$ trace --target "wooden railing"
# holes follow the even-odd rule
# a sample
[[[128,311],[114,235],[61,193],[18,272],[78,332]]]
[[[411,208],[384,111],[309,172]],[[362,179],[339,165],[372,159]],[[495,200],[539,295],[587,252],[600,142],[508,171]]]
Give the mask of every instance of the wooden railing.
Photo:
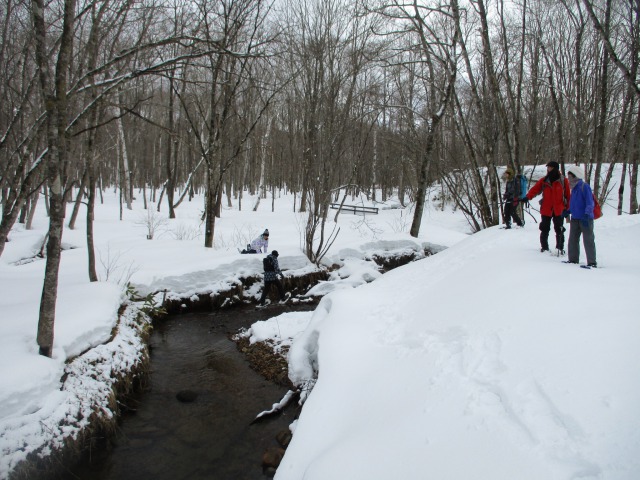
[[[338,203],[331,203],[330,208],[334,209],[338,209],[342,211],[348,212],[352,212],[354,214],[378,214],[378,208],[374,207],[369,207],[357,205],[341,205]]]

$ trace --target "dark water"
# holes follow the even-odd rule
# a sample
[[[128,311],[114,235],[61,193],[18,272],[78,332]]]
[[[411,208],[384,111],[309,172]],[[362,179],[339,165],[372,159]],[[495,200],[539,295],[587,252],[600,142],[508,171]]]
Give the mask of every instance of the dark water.
[[[206,314],[187,314],[173,317],[157,323],[151,338],[151,364],[150,387],[136,399],[135,412],[123,416],[116,439],[97,448],[69,473],[68,478],[101,479],[218,479],[222,480],[267,478],[262,472],[261,457],[266,449],[278,446],[274,436],[288,427],[297,412],[295,405],[278,415],[251,425],[252,421],[259,412],[269,409],[285,395],[287,389],[273,384],[254,372],[228,336],[229,331],[235,333],[242,326],[249,327],[252,323],[281,313],[285,307],[274,307],[264,310],[240,308]],[[182,403],[176,399],[176,392],[190,389],[198,394],[193,403]]]

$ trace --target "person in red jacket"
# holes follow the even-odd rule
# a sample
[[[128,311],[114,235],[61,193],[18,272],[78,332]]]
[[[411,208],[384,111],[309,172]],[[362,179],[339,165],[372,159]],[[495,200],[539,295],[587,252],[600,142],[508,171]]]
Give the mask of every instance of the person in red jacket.
[[[526,204],[537,195],[542,194],[542,198],[540,211],[541,217],[541,221],[539,226],[540,232],[540,238],[541,252],[549,251],[549,245],[548,240],[551,224],[553,222],[556,238],[556,247],[558,255],[564,255],[564,220],[568,215],[568,210],[571,196],[569,182],[560,172],[558,163],[554,161],[550,161],[547,165],[547,175],[539,180],[527,193],[520,201]]]

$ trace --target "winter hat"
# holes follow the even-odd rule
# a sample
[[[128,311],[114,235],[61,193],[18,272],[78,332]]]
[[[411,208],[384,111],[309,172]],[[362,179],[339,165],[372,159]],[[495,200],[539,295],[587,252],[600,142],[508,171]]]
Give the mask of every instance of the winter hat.
[[[277,258],[279,255],[278,251],[277,250],[273,250],[271,254],[273,256]]]
[[[265,230],[262,235],[265,236],[269,236],[269,232],[268,229],[265,229]]]
[[[559,163],[554,161],[551,161],[546,164],[547,167],[552,167],[554,169],[559,169]]]
[[[576,165],[571,165],[567,170],[567,172],[573,174],[576,178],[581,179],[584,177],[584,172],[582,168]]]
[[[511,167],[507,167],[505,171],[505,175],[513,176],[514,172],[513,168]]]

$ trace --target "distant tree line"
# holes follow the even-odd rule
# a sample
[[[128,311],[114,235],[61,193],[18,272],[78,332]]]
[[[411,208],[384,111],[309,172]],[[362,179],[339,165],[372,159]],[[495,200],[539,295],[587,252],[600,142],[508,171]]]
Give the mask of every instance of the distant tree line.
[[[45,203],[50,219],[38,341],[43,355],[51,355],[62,225],[72,229],[80,212],[86,215],[90,281],[97,281],[93,234],[94,207],[105,187],[118,187],[124,208],[131,208],[134,194],[174,218],[181,202],[200,192],[206,198],[204,246],[213,247],[216,220],[223,204],[242,206],[243,192],[266,194],[284,190],[295,193],[297,210],[308,213],[305,234],[305,254],[318,263],[332,238],[329,206],[343,185],[383,202],[390,194],[415,207],[410,234],[417,237],[430,185],[441,183],[476,231],[499,223],[501,213],[499,168],[509,164],[518,170],[552,161],[583,165],[601,201],[615,189],[618,213],[638,214],[637,181],[640,156],[640,0],[425,0],[409,3],[392,0],[216,0],[5,0],[0,6],[0,188],[1,195],[0,254],[16,221],[29,225],[37,203]],[[629,204],[623,205],[624,184],[631,184]],[[613,178],[615,165],[621,166],[622,178]]]

